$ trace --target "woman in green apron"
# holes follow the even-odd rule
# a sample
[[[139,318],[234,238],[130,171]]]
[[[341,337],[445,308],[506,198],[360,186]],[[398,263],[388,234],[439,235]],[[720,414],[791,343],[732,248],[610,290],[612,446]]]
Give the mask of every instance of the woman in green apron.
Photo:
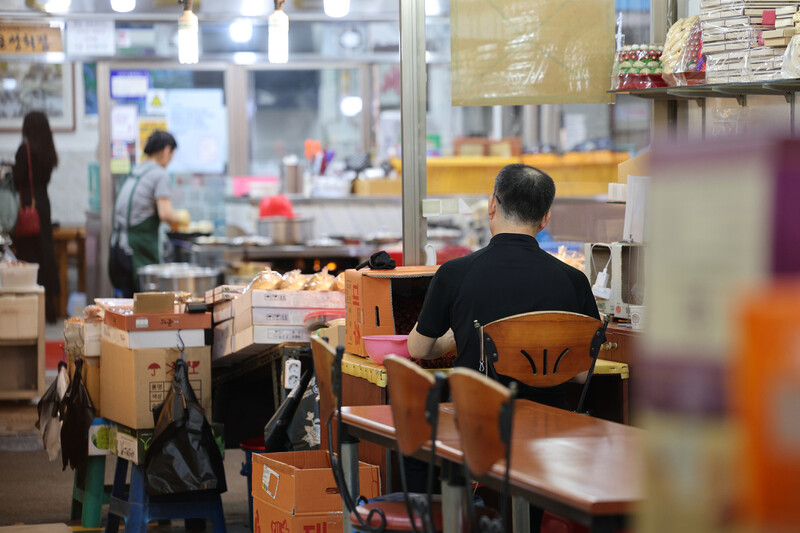
[[[149,137],[144,150],[145,160],[134,168],[121,187],[115,203],[109,260],[109,273],[111,281],[119,295],[132,298],[133,293],[139,291],[138,269],[143,266],[160,262],[160,251],[158,233],[160,222],[175,223],[175,214],[172,208],[169,176],[165,169],[171,160],[177,144],[173,136],[165,131],[156,131]]]

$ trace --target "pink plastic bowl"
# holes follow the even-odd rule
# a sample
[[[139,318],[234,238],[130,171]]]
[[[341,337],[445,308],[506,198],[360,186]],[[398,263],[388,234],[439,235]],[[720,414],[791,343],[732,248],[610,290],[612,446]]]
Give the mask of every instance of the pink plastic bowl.
[[[387,355],[392,354],[405,358],[410,358],[407,343],[408,335],[372,335],[363,337],[366,350],[369,357],[377,364],[383,364],[383,360]]]

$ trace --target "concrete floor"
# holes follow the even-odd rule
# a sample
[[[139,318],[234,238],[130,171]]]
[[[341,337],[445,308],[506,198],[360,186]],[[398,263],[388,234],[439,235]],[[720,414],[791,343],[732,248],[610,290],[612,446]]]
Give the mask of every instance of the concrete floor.
[[[71,497],[74,473],[70,468],[62,472],[60,455],[56,461],[50,462],[46,453],[38,443],[33,423],[36,418],[36,404],[13,402],[0,402],[0,533],[58,531],[57,527],[50,524],[68,524],[74,530],[80,530],[80,520],[70,521]],[[248,520],[248,504],[246,480],[240,473],[245,453],[237,449],[229,449],[225,455],[225,466],[228,491],[221,496],[229,533],[244,533],[250,531]],[[181,521],[173,521],[172,525],[160,525],[149,528],[150,532],[176,533],[186,531]],[[112,483],[115,457],[109,456],[106,463],[106,483]],[[37,527],[21,527],[24,525],[40,525]],[[207,531],[212,531],[209,524]]]

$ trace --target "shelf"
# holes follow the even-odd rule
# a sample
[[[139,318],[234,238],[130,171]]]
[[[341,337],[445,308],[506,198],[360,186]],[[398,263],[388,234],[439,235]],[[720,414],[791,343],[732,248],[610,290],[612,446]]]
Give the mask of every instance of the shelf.
[[[800,79],[779,80],[742,83],[714,84],[695,85],[641,89],[626,89],[608,91],[612,94],[626,95],[655,100],[701,100],[707,98],[736,98],[741,105],[746,105],[746,96],[751,95],[782,95],[791,103],[795,92],[800,91]]]
[[[0,346],[36,346],[38,342],[38,338],[33,338],[29,339],[0,339]]]

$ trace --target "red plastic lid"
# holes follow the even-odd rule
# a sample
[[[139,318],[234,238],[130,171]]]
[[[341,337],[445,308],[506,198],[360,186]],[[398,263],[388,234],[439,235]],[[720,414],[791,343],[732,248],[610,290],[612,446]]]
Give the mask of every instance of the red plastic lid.
[[[264,436],[255,437],[244,440],[239,445],[241,449],[249,451],[260,451],[262,452],[266,450]]]
[[[292,204],[288,197],[284,195],[276,195],[262,198],[259,207],[259,217],[282,217],[293,218],[296,216],[293,210]]]

